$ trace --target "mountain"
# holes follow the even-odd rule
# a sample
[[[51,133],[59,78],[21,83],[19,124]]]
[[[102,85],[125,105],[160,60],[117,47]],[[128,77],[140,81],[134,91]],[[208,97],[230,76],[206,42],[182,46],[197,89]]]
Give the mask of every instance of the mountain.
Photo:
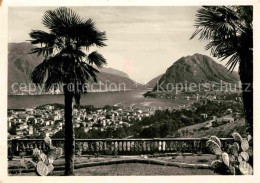
[[[34,47],[29,43],[21,42],[23,43],[9,43],[8,48],[8,93],[11,94],[13,93],[12,89],[12,85],[16,91],[18,84],[24,83],[28,86],[29,83],[31,83],[29,76],[36,66],[42,62],[43,58],[39,57],[35,54],[28,54],[30,50]],[[121,71],[111,68],[102,68],[100,73],[97,74],[98,81],[102,83],[102,88],[106,87],[107,84],[107,88],[115,89],[115,84],[118,89],[119,84],[121,84],[121,90],[123,86],[127,89],[136,89],[136,82],[130,79],[127,74]],[[92,87],[94,91],[100,87],[96,85]],[[94,83],[91,80],[90,83]],[[18,83],[15,86],[14,83]]]
[[[22,83],[26,83],[26,84],[30,83],[29,75],[38,64],[42,62],[42,57],[37,57],[37,55],[35,54],[28,54],[32,46],[30,43],[26,43],[25,42],[21,43],[9,43],[8,46],[8,91],[12,90],[11,89],[12,84],[17,83],[21,84]]]
[[[162,73],[161,75],[160,75],[156,77],[151,80],[146,84],[148,88],[154,88],[159,80],[160,80],[163,75]]]
[[[98,70],[103,73],[105,73],[112,74],[123,77],[129,78],[129,76],[125,73],[121,71],[111,68],[112,67],[106,68],[108,67],[104,67]]]
[[[137,87],[136,82],[130,79],[131,78],[124,77],[114,74],[112,74],[104,72],[101,71],[101,72],[97,74],[97,79],[99,84],[99,82],[103,83],[101,85],[101,87],[103,91],[106,87],[108,90],[112,90],[117,89],[121,91],[125,89],[137,89]],[[98,89],[98,87],[94,87],[94,89]],[[91,83],[94,83],[92,80]],[[94,84],[93,86],[95,86]]]
[[[220,83],[221,79],[223,82],[234,83],[238,83],[239,79],[239,76],[237,72],[230,73],[223,65],[217,63],[211,58],[205,55],[200,54],[196,53],[195,55],[183,57],[176,61],[173,65],[168,68],[165,74],[160,78],[159,83],[162,88],[166,88],[169,83],[173,84],[175,87],[177,83],[188,84],[193,83],[197,84],[206,83]]]

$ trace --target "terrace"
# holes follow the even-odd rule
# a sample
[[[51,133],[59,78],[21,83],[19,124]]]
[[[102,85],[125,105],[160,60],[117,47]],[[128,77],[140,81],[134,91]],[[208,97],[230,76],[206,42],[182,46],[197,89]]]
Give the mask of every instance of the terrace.
[[[188,174],[195,171],[195,174],[205,174],[206,171],[210,174],[215,173],[211,170],[210,163],[217,157],[212,154],[206,145],[207,138],[156,138],[152,139],[75,139],[75,146],[76,153],[75,164],[75,168],[80,175],[86,175],[86,172],[91,172],[96,175],[100,175],[99,169],[103,167],[108,170],[103,174],[114,175],[109,169],[120,169],[121,166],[127,169],[126,171],[133,171],[131,165],[144,168],[141,174],[140,172],[132,173],[137,175],[156,175],[160,174],[169,175],[171,171],[173,171],[172,175],[181,171],[185,174]],[[15,158],[9,161],[9,173],[16,175],[18,171],[23,175],[32,175],[34,171],[29,169],[22,169],[19,163],[20,156],[30,157],[34,148],[37,148],[44,151],[48,148],[42,139],[15,139],[13,140],[8,140],[9,152],[9,159],[12,154]],[[64,158],[62,157],[54,164],[55,170],[52,175],[59,175],[64,168]],[[228,145],[232,143],[234,139],[226,138],[222,138],[221,141],[224,150],[228,148]],[[51,139],[54,146],[63,148],[64,144],[64,139]],[[154,171],[158,166],[165,166],[165,172],[157,173],[159,172],[149,173]],[[120,172],[121,170],[117,173],[120,175],[128,175],[128,173]],[[123,164],[129,164],[128,168]],[[145,172],[146,168],[148,172]]]

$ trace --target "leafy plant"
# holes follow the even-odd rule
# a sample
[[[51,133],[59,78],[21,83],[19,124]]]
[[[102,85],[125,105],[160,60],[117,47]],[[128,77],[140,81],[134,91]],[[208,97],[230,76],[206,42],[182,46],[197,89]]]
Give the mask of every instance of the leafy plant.
[[[247,138],[248,139],[244,139],[236,132],[232,134],[234,141],[234,143],[228,147],[227,152],[225,152],[221,149],[222,145],[220,140],[219,138],[215,136],[211,136],[209,140],[207,142],[207,147],[209,147],[211,151],[217,155],[218,159],[219,160],[216,160],[211,163],[211,167],[213,168],[216,173],[230,175],[253,175],[253,171],[252,164],[253,154],[252,147],[250,147],[249,142],[252,138],[249,134]]]
[[[53,163],[54,161],[55,160],[62,156],[63,151],[62,148],[58,147],[58,148],[52,145],[52,142],[50,137],[45,137],[44,140],[44,142],[48,148],[45,153],[37,148],[34,149],[32,159],[22,158],[21,163],[21,165],[27,169],[35,166],[36,172],[39,176],[46,176],[51,173],[54,169]]]

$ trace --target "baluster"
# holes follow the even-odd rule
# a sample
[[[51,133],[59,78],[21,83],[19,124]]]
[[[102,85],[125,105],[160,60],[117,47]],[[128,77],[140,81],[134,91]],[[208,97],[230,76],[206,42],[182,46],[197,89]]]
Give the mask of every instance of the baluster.
[[[155,143],[152,139],[150,146],[150,152],[153,153],[154,153],[154,148],[155,150],[154,146],[154,142]]]
[[[134,151],[134,141],[130,141],[130,149],[131,155]]]
[[[21,141],[21,146],[20,151],[22,152],[26,152],[25,146],[23,141],[22,143]]]
[[[132,141],[131,146],[131,151],[134,155],[135,153],[135,141]]]
[[[162,144],[161,140],[159,140],[158,146],[158,150],[161,151],[162,150],[161,146]]]
[[[111,152],[114,153],[115,149],[115,142],[112,142],[111,145]]]
[[[18,141],[14,141],[17,142],[15,144],[16,150],[16,154],[17,156],[20,150],[19,147],[19,145]]]
[[[98,154],[99,150],[99,141],[96,141],[95,145],[96,147],[96,151]]]
[[[119,141],[116,141],[116,149],[118,155],[119,149]]]
[[[95,146],[95,142],[93,140],[91,143],[91,148],[92,152],[96,152]]]
[[[166,150],[166,142],[164,141],[162,141],[162,149],[164,153]]]
[[[89,152],[89,142],[87,141],[84,142],[85,153],[88,154]]]
[[[135,152],[138,153],[138,141],[135,141]]]
[[[135,149],[136,153],[139,153],[139,141],[135,141]]]

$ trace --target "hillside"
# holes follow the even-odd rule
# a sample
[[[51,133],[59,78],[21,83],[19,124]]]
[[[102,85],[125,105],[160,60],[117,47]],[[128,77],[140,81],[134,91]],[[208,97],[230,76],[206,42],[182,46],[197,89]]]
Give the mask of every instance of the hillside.
[[[100,72],[105,73],[117,75],[117,76],[129,78],[129,76],[125,73],[116,69],[114,69],[110,67],[106,68],[108,67],[104,67],[100,69]]]
[[[148,88],[154,88],[159,80],[160,80],[163,75],[162,73],[161,75],[160,75],[156,77],[151,80],[146,84]]]
[[[230,123],[225,124],[215,127],[211,127],[208,129],[203,129],[202,127],[207,124],[208,124],[208,121],[206,122],[193,125],[181,128],[177,131],[180,133],[180,137],[191,138],[200,138],[205,137],[209,138],[210,136],[215,135],[219,137],[223,137],[230,138],[232,133],[235,132],[237,132],[242,135],[246,135],[246,127],[245,118],[242,118],[240,119]],[[183,134],[184,130],[186,133]]]
[[[232,83],[236,83],[239,81],[239,77],[236,71],[231,74],[228,71],[223,65],[217,63],[211,58],[207,56],[199,54],[193,54],[195,55],[183,57],[176,61],[173,65],[168,68],[166,72],[161,78],[159,82],[163,88],[166,88],[167,84],[170,83],[174,85],[174,87],[176,83],[180,83],[185,84],[186,81],[187,83],[188,84],[193,83],[197,84],[202,83],[220,83],[221,79],[224,82]]]
[[[24,43],[9,43],[8,48],[8,93],[12,95],[12,87],[11,87],[13,83],[17,83],[19,84],[24,83],[28,85],[31,82],[29,77],[31,72],[32,72],[37,65],[42,62],[43,58],[39,57],[35,54],[28,54],[30,50],[30,49],[34,47],[29,43],[28,43],[22,42]],[[119,84],[127,89],[135,89],[136,87],[136,82],[130,79],[127,74],[121,71],[111,68],[102,68],[100,73],[98,75],[97,73],[98,81],[100,82],[104,85],[108,85],[108,88],[115,89],[114,84],[115,84],[118,88]],[[100,87],[96,85],[92,88],[96,90]],[[114,83],[111,87],[109,87],[110,83]],[[100,88],[104,89],[105,86]],[[90,81],[91,84],[94,81]],[[123,89],[125,88],[120,88]]]
[[[103,84],[108,86],[111,90],[114,90],[116,84],[116,88],[120,87],[119,90],[124,90],[124,85],[125,87],[125,89],[135,89],[137,88],[135,83],[137,83],[129,78],[120,76],[119,76],[115,74],[111,74],[103,72],[99,72],[101,73],[97,74],[97,80]]]
[[[8,91],[10,91],[12,83],[28,83],[30,82],[29,75],[38,64],[41,63],[42,59],[41,57],[37,57],[37,55],[35,54],[28,54],[30,49],[33,47],[30,43],[9,43],[8,48]]]

